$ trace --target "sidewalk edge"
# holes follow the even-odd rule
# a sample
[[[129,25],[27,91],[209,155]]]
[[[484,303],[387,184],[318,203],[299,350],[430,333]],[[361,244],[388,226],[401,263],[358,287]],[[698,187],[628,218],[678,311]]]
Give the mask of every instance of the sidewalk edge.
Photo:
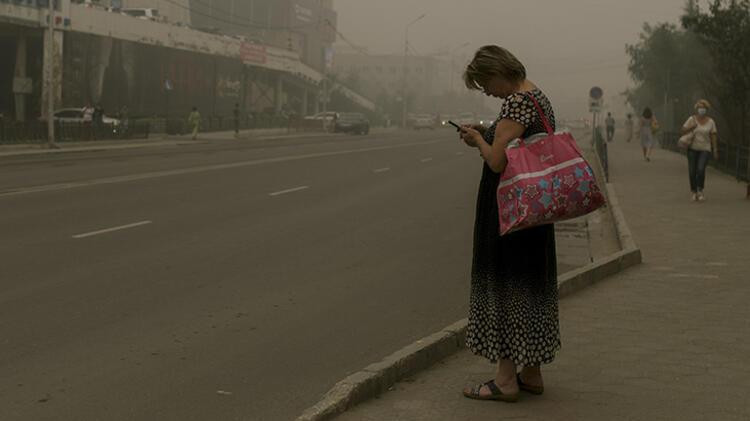
[[[388,391],[397,382],[429,367],[464,348],[468,319],[463,319],[438,332],[419,340],[392,354],[380,362],[370,365],[339,382],[317,403],[305,411],[296,421],[322,421],[331,420],[354,406]],[[571,295],[606,278],[642,262],[641,252],[635,243],[619,205],[613,184],[607,184],[609,207],[615,222],[616,231],[622,250],[581,268],[567,272],[558,278],[558,287],[560,298]]]

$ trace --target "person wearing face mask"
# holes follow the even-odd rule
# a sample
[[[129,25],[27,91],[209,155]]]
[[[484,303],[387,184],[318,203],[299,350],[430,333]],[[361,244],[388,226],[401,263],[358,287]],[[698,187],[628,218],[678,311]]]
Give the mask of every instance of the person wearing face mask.
[[[682,135],[691,134],[692,139],[687,151],[690,185],[693,201],[704,202],[705,198],[704,192],[706,167],[711,156],[718,160],[717,133],[717,128],[713,119],[707,115],[711,106],[707,100],[701,99],[695,105],[696,114],[687,119],[682,128]]]

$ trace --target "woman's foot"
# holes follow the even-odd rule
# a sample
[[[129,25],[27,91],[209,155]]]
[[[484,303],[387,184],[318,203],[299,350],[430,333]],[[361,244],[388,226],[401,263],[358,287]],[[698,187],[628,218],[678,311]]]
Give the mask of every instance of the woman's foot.
[[[530,370],[525,372],[523,371],[517,374],[517,382],[519,386],[520,390],[528,392],[532,394],[539,395],[543,394],[544,390],[544,386],[542,377],[539,371]]]
[[[691,199],[693,202],[697,202],[698,200],[698,195],[695,191],[694,193],[693,191]]]
[[[699,191],[697,194],[697,201],[702,202],[704,202],[706,199],[702,191]]]
[[[519,397],[519,385],[515,382],[504,384],[500,384],[494,379],[484,383],[476,385],[472,387],[468,387],[463,390],[463,395],[468,398],[478,400],[494,400],[508,402],[517,402]]]

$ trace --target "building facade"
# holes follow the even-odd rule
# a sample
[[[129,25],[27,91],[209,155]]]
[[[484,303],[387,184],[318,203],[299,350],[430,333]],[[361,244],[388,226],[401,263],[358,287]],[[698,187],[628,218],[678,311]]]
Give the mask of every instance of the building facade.
[[[197,29],[202,22],[192,22],[195,16],[205,16],[195,13],[191,0],[169,0],[168,4],[179,7],[164,9],[163,19],[142,19],[124,15],[110,9],[114,3],[61,0],[62,7],[56,12],[54,42],[49,47],[44,38],[46,10],[35,3],[21,4],[0,2],[0,45],[4,53],[4,60],[0,60],[0,116],[17,121],[34,120],[45,113],[47,97],[45,89],[51,85],[54,107],[80,107],[88,103],[101,103],[108,110],[117,110],[127,107],[131,117],[159,117],[181,115],[194,104],[208,115],[227,116],[237,103],[247,113],[278,113],[281,109],[291,110],[304,115],[317,112],[320,106],[325,106],[332,89],[325,81],[329,53],[335,34],[335,14],[332,2],[319,0],[243,0],[242,4],[250,4],[253,18],[241,33],[219,28],[214,31]],[[366,98],[342,88],[336,91],[357,106],[373,111],[374,105]],[[122,0],[122,8],[159,7],[159,1]],[[258,10],[266,10],[270,15],[261,31],[257,29]],[[179,22],[179,10],[190,10],[189,23]],[[221,4],[221,0],[200,0],[215,7],[231,7],[231,3]],[[45,83],[47,73],[52,75],[52,83]],[[321,30],[322,21],[327,30]]]
[[[332,45],[336,39],[337,14],[333,8],[333,0],[189,0],[191,13],[191,25],[196,28],[212,32],[240,36],[251,42],[282,48],[299,55],[302,62],[323,73],[331,61]]]
[[[409,112],[440,112],[435,107],[434,98],[445,93],[449,88],[446,84],[450,68],[443,60],[433,57],[423,56],[383,55],[373,55],[360,52],[343,52],[335,54],[333,72],[339,81],[372,98],[400,98],[405,96],[410,103]]]

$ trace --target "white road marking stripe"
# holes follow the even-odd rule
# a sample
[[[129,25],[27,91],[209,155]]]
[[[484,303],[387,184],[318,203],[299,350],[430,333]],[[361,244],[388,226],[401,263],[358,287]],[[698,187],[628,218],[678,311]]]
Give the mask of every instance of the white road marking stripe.
[[[385,150],[398,149],[408,147],[427,145],[444,142],[442,139],[422,142],[417,142],[386,146],[328,152],[324,152],[293,156],[263,159],[224,164],[173,170],[169,170],[130,175],[105,178],[79,182],[73,182],[39,186],[35,187],[12,189],[0,191],[0,197],[3,197],[34,193],[64,190],[92,186],[130,182],[156,178],[189,174],[245,167],[274,163],[295,161],[314,158],[318,158]]]
[[[105,229],[87,233],[71,236],[75,239],[80,239],[94,236],[107,233],[128,229],[150,224],[153,222],[151,221],[144,221],[122,226]]]
[[[465,153],[463,152],[456,152],[456,155],[461,156],[465,155]]]
[[[386,168],[375,169],[374,172],[375,173],[381,173],[385,172],[390,171],[390,168],[386,167]]]
[[[433,158],[423,158],[425,159],[421,159],[420,162],[424,163],[433,161]]]
[[[272,193],[268,195],[274,197],[277,196],[295,192],[304,190],[309,189],[309,186],[301,186],[299,187],[293,188],[276,192]]]

